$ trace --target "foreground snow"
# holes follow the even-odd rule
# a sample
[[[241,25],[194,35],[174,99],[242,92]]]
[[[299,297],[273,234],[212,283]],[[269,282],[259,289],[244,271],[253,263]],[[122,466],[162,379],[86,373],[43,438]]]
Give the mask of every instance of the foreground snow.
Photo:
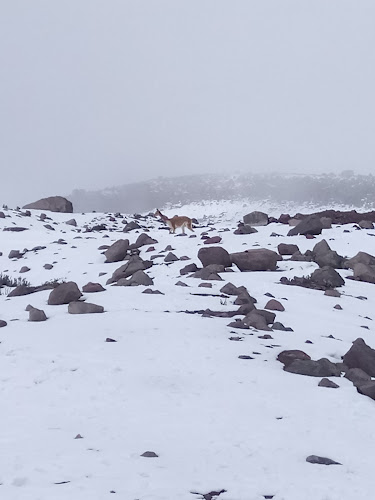
[[[0,389],[1,393],[0,434],[0,492],[3,499],[101,499],[117,497],[132,500],[194,500],[213,490],[228,490],[217,498],[221,500],[257,500],[273,496],[274,500],[348,500],[373,497],[374,401],[358,394],[352,383],[343,378],[334,380],[341,386],[336,390],[318,387],[318,379],[284,372],[276,357],[283,349],[302,349],[314,359],[326,357],[337,363],[358,336],[375,348],[372,319],[375,297],[375,285],[346,280],[341,299],[324,296],[323,292],[278,284],[281,276],[309,275],[317,266],[313,263],[280,261],[278,272],[222,273],[223,282],[212,282],[212,290],[198,287],[202,280],[181,277],[178,271],[188,263],[196,262],[202,229],[196,229],[197,239],[170,235],[155,222],[149,234],[158,240],[155,252],[140,251],[144,259],[172,245],[177,256],[189,255],[192,261],[178,261],[168,266],[159,258],[148,272],[163,295],[142,295],[143,287],[106,287],[106,280],[121,263],[106,264],[98,247],[128,236],[133,243],[137,233],[80,233],[63,223],[72,216],[52,213],[56,231],[46,231],[34,210],[31,218],[19,218],[16,212],[8,211],[12,218],[0,219],[0,229],[15,224],[31,228],[23,233],[0,232],[0,272],[27,279],[34,285],[56,278],[75,281],[81,287],[89,281],[100,282],[107,291],[85,295],[87,301],[105,306],[105,314],[69,315],[66,306],[47,306],[48,291],[10,299],[0,295],[0,317],[9,324],[0,330]],[[280,242],[296,243],[303,252],[324,238],[340,254],[351,257],[361,250],[373,253],[375,231],[356,231],[349,225],[326,230],[314,240],[285,236],[289,227],[277,224],[261,227],[256,235],[233,236],[234,221],[254,207],[224,207],[212,204],[208,207],[192,206],[177,210],[182,215],[210,219],[216,229],[208,235],[221,234],[223,247],[232,252],[257,246],[275,249]],[[228,329],[229,319],[200,317],[182,311],[199,309],[234,310],[233,297],[225,300],[217,295],[226,281],[245,286],[263,309],[270,293],[283,303],[286,311],[277,313],[277,320],[293,328],[293,332],[271,331],[272,340],[258,338],[265,332]],[[27,304],[43,309],[49,318],[45,323],[28,323]],[[311,465],[304,460],[313,453],[339,461],[341,466]],[[26,253],[24,259],[9,261],[9,250],[31,248],[37,245],[47,245],[43,251]],[[74,215],[79,226],[108,220],[102,214]],[[142,458],[144,451],[154,451],[159,458]],[[32,270],[20,276],[19,269],[26,264]],[[174,286],[178,280],[188,283],[189,288]],[[53,269],[48,271],[42,265],[55,262]],[[63,237],[67,245],[51,243]],[[252,360],[238,359],[243,354],[253,356]],[[341,270],[342,277],[350,276],[352,271]],[[116,343],[105,342],[106,337],[116,339]],[[234,336],[242,337],[241,341],[228,340]],[[338,302],[344,310],[332,308]],[[228,226],[232,231],[218,232]],[[282,236],[269,237],[274,232]]]

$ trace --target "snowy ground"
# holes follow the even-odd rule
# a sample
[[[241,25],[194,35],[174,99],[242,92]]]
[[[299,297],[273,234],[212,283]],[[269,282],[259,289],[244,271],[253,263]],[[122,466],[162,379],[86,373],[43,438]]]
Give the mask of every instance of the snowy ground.
[[[80,288],[90,281],[101,283],[107,291],[83,296],[90,302],[105,306],[105,314],[69,315],[66,306],[47,306],[49,291],[8,299],[3,288],[0,297],[0,318],[9,324],[0,330],[0,496],[7,500],[89,500],[119,498],[126,500],[194,500],[211,491],[225,489],[219,500],[350,500],[372,497],[374,488],[373,467],[375,402],[359,393],[348,379],[334,379],[341,387],[336,390],[318,387],[319,379],[284,372],[276,357],[283,349],[302,349],[314,359],[326,357],[337,363],[359,336],[375,349],[373,318],[375,302],[375,285],[346,280],[340,298],[326,297],[324,292],[279,284],[280,277],[309,275],[318,266],[314,263],[282,261],[277,272],[222,273],[223,282],[212,281],[213,289],[199,288],[201,280],[179,276],[179,270],[191,261],[201,265],[196,255],[203,242],[198,236],[208,228],[196,229],[197,239],[170,235],[155,220],[149,234],[158,240],[154,252],[141,251],[142,259],[161,252],[169,243],[178,257],[186,255],[192,259],[167,265],[159,258],[148,272],[163,295],[142,295],[143,287],[117,287],[104,284],[121,263],[106,264],[98,247],[126,237],[133,243],[139,233],[105,232],[82,233],[64,223],[73,215],[50,213],[56,231],[46,230],[37,210],[29,217],[20,217],[17,212],[9,210],[5,219],[0,219],[0,229],[14,225],[31,228],[21,233],[0,231],[0,273],[26,278],[34,286],[55,278],[76,282]],[[275,250],[280,242],[297,243],[302,253],[324,238],[337,253],[351,257],[361,250],[374,255],[375,231],[353,229],[352,225],[333,227],[311,241],[302,236],[285,237],[290,227],[278,224],[261,227],[256,235],[232,235],[238,219],[257,207],[277,217],[288,208],[212,204],[166,209],[167,215],[187,215],[212,224],[209,236],[221,235],[223,247],[231,252],[259,246]],[[198,309],[233,310],[233,296],[226,300],[214,296],[226,282],[245,286],[263,309],[269,292],[282,302],[286,311],[277,313],[277,319],[294,332],[272,331],[272,341],[258,338],[265,332],[230,329],[226,318],[204,318],[181,311]],[[106,214],[73,214],[79,227],[108,221]],[[28,322],[27,304],[45,310],[49,320],[42,323]],[[305,462],[308,455],[326,456],[340,462],[341,466],[315,465]],[[45,244],[47,249],[28,253],[20,260],[9,260],[9,250],[29,248]],[[158,458],[142,458],[144,451],[154,451]],[[19,269],[26,264],[32,270],[20,276]],[[343,278],[352,274],[351,270],[339,270]],[[189,287],[174,286],[178,280],[188,283]],[[45,263],[54,264],[53,270],[44,270]],[[254,359],[238,359],[239,355],[251,355]],[[68,244],[52,243],[62,237]],[[228,340],[234,336],[242,337],[241,342]],[[106,337],[116,339],[116,343],[105,342]],[[343,310],[333,309],[339,302]]]

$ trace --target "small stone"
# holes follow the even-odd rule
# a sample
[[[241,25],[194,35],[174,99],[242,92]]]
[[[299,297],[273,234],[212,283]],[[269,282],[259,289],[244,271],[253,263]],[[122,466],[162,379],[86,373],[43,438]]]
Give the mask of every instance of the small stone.
[[[318,385],[319,387],[334,388],[339,388],[340,386],[335,383],[327,378],[322,378]]]
[[[117,342],[115,339],[107,337],[105,341],[106,342]]]
[[[333,460],[329,458],[317,456],[315,455],[311,455],[306,458],[306,461],[313,464],[333,465],[342,465],[342,464]]]
[[[145,452],[140,456],[150,458],[155,458],[159,456],[154,452],[152,451],[147,451]]]
[[[77,434],[74,439],[83,439],[82,435],[81,434]]]

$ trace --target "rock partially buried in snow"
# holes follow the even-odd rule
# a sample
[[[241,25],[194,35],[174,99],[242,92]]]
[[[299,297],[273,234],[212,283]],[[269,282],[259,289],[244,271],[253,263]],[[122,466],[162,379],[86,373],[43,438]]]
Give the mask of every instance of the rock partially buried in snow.
[[[104,307],[102,306],[90,303],[84,302],[74,301],[76,302],[70,302],[68,306],[68,313],[73,314],[84,314],[99,313],[103,313],[104,311]]]
[[[98,292],[105,291],[105,289],[100,283],[96,283],[90,282],[88,283],[82,287],[82,291],[85,293],[93,293]]]
[[[149,286],[154,284],[152,278],[147,275],[144,271],[140,270],[134,273],[129,279],[123,278],[122,278],[117,282],[117,286],[136,286],[140,285]]]
[[[151,451],[147,451],[141,454],[142,457],[151,458],[157,458],[158,456],[155,452]]]
[[[7,326],[7,322],[3,320],[0,320],[0,328]]]
[[[32,322],[39,322],[46,321],[47,319],[45,312],[42,310],[35,308],[31,306],[31,308],[29,308],[29,321]]]
[[[327,378],[322,378],[318,385],[319,387],[332,388],[339,388],[340,386]]]
[[[342,464],[333,460],[329,458],[319,456],[315,455],[311,455],[306,458],[306,461],[313,464],[330,465],[342,465]]]
[[[54,289],[51,292],[48,299],[48,305],[58,305],[67,304],[74,301],[77,301],[82,295],[76,283],[74,282],[66,282],[68,283],[63,283],[59,285]]]

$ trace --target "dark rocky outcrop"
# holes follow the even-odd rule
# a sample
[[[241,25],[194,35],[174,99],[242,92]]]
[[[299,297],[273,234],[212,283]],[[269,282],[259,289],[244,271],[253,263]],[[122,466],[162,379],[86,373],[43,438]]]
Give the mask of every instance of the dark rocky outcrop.
[[[46,210],[54,212],[69,213],[73,213],[73,206],[71,202],[65,198],[60,196],[54,196],[52,197],[44,198],[32,203],[28,204],[23,207],[25,209],[31,209]]]

